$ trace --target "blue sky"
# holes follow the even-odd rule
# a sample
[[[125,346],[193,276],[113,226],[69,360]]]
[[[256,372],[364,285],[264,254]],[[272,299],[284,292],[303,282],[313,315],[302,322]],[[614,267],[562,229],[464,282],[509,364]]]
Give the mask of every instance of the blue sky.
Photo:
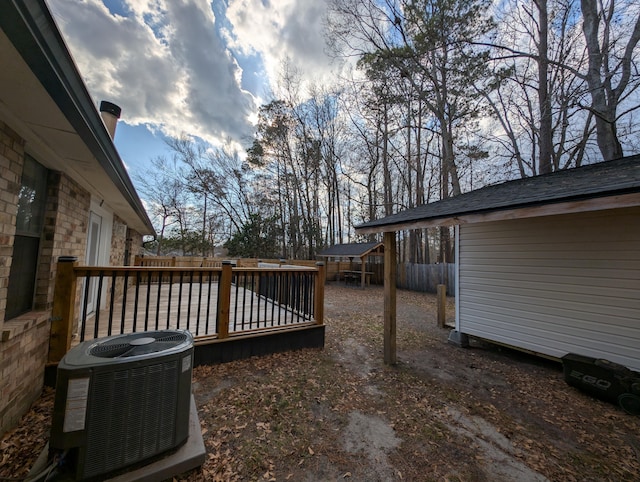
[[[203,139],[213,145],[231,144],[239,149],[248,145],[258,107],[267,100],[275,85],[283,60],[287,59],[304,75],[315,82],[327,82],[332,78],[330,61],[326,55],[321,23],[325,14],[326,2],[310,0],[124,0],[47,0],[96,105],[103,99],[118,104],[124,110],[116,132],[115,143],[131,174],[143,174],[151,158],[170,155],[163,140],[167,136],[188,135]]]

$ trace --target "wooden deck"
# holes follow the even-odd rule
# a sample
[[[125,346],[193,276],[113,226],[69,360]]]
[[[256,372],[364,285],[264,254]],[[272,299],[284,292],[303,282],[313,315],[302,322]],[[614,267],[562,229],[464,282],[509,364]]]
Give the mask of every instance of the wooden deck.
[[[183,284],[181,288],[179,283],[145,286],[139,286],[136,293],[136,287],[132,286],[127,290],[125,307],[123,316],[122,299],[114,302],[112,310],[107,299],[97,317],[95,313],[88,315],[83,337],[80,325],[72,344],[89,339],[131,332],[162,329],[187,329],[197,338],[217,336],[217,304],[219,283],[209,283]],[[234,335],[283,327],[299,326],[315,322],[297,311],[277,303],[253,291],[236,285],[232,285],[229,312],[229,334]],[[96,319],[99,327],[96,332]],[[109,321],[111,311],[113,315]]]

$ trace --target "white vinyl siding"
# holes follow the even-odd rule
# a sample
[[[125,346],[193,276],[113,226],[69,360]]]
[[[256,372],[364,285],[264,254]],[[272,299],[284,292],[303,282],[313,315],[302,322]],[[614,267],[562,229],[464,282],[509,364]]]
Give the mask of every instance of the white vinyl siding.
[[[458,329],[462,332],[553,357],[561,357],[570,352],[607,359],[640,371],[640,208],[625,209],[463,225],[459,229],[459,256]]]

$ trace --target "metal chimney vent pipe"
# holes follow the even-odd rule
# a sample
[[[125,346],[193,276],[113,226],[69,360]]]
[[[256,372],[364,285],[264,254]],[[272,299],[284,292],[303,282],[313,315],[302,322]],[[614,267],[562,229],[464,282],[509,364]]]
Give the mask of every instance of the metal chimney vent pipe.
[[[116,127],[121,114],[121,108],[117,105],[107,101],[101,101],[100,106],[100,110],[103,121],[109,133],[112,140],[114,139]]]

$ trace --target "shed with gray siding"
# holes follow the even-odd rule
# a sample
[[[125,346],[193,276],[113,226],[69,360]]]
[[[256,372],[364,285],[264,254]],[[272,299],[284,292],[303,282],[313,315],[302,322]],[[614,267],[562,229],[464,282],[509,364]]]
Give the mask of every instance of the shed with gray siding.
[[[456,329],[459,334],[470,335],[556,358],[571,352],[617,362],[635,370],[640,370],[640,155],[491,186],[456,197],[416,208],[358,226],[358,232],[393,232],[404,229],[442,225],[456,225],[456,264],[458,268],[456,291]]]

